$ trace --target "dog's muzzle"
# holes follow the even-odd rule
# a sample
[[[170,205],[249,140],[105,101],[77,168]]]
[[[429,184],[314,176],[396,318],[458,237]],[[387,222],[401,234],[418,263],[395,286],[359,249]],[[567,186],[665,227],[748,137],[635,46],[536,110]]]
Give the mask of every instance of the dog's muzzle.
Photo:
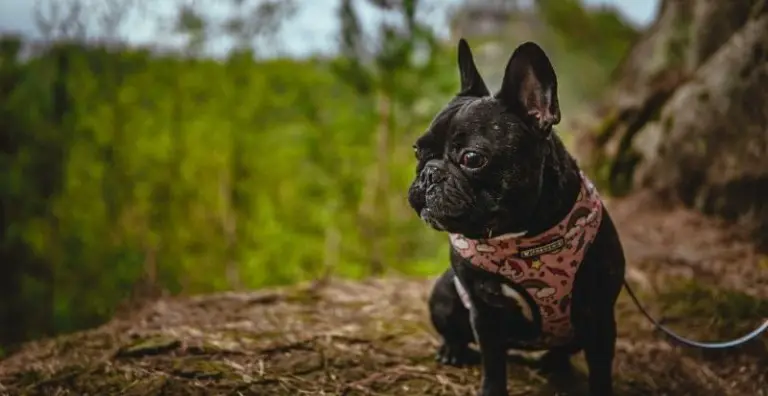
[[[429,196],[437,193],[438,186],[448,178],[444,166],[444,160],[433,159],[427,162],[419,174],[417,182],[419,190],[423,192],[424,206],[420,208],[419,215],[423,221],[438,230],[444,230],[445,228],[436,217],[427,203]]]
[[[444,161],[433,159],[426,163],[419,176],[419,182],[426,193],[437,184],[443,182],[447,177],[447,175],[444,166]]]

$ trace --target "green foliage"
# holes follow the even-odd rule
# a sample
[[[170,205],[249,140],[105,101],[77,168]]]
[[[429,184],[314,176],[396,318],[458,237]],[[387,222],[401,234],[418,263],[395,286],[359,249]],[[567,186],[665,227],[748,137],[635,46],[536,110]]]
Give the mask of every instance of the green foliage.
[[[391,172],[385,187],[387,216],[361,220],[360,209],[371,167],[375,165],[375,132],[380,124],[375,92],[365,93],[347,83],[327,60],[255,60],[246,53],[234,55],[225,62],[151,55],[138,49],[118,51],[70,45],[55,46],[25,63],[17,59],[13,46],[5,42],[0,74],[4,90],[3,113],[2,194],[9,226],[3,242],[4,263],[12,280],[25,285],[4,294],[27,309],[25,316],[40,310],[43,320],[24,327],[50,333],[91,325],[111,315],[117,304],[146,285],[176,293],[197,293],[234,288],[250,288],[317,278],[330,271],[343,276],[366,276],[371,270],[365,227],[378,229],[389,270],[415,274],[433,273],[445,265],[440,235],[423,226],[407,205],[406,192],[412,173],[411,142],[449,95],[452,84],[425,82],[416,112],[400,108],[398,83],[390,87],[399,122],[393,129],[384,164]],[[415,81],[404,69],[393,79]],[[416,96],[403,90],[403,96],[410,107]],[[441,64],[441,68],[453,78],[453,65]],[[36,331],[19,337],[41,335]]]
[[[640,33],[623,20],[615,9],[609,8],[603,8],[589,9],[583,6],[579,0],[542,0],[537,2],[538,13],[541,17],[563,41],[566,46],[572,51],[587,54],[603,61],[608,64],[617,64]]]
[[[588,107],[600,98],[611,81],[612,76],[630,47],[641,33],[622,18],[618,11],[609,7],[589,7],[579,0],[541,0],[533,3],[535,7],[523,7],[512,10],[506,5],[496,2],[475,1],[462,3],[451,15],[451,23],[456,29],[455,35],[461,35],[469,40],[484,79],[492,86],[500,85],[503,75],[503,67],[512,51],[525,41],[534,41],[543,47],[553,64],[558,78],[558,92],[563,118],[561,128],[565,127],[582,112],[592,110]],[[562,129],[560,134],[569,144],[570,135]]]
[[[542,40],[550,51],[560,77],[560,91],[564,93],[563,102],[564,111],[574,112],[583,110],[576,104],[590,102],[598,98],[609,83],[614,72],[631,46],[639,36],[640,32],[625,21],[615,9],[607,7],[591,8],[584,6],[580,0],[541,0],[536,3],[538,16],[549,28]]]
[[[396,24],[391,17],[380,26],[376,43],[364,37],[353,1],[343,1],[338,11],[341,27],[339,56],[331,59],[289,59],[255,60],[249,42],[259,32],[236,20],[226,28],[240,37],[238,47],[225,62],[196,58],[211,30],[209,22],[191,8],[181,10],[176,28],[190,38],[185,55],[157,55],[138,49],[111,49],[59,43],[30,58],[21,59],[18,39],[0,39],[0,196],[4,226],[0,247],[4,276],[0,280],[0,320],[15,324],[0,328],[0,344],[91,326],[110,317],[121,302],[166,291],[173,294],[259,287],[320,278],[329,275],[360,277],[390,271],[413,275],[433,275],[446,266],[445,237],[423,225],[407,204],[407,188],[413,176],[412,143],[458,86],[453,43],[440,43],[428,27],[415,18],[419,2],[369,2],[400,19]],[[291,6],[252,11],[259,15],[291,12]],[[589,23],[611,26],[611,20],[588,14]],[[580,50],[591,51],[585,38],[575,38]],[[558,70],[566,82],[585,79],[568,77],[568,69]],[[553,23],[563,23],[553,10]]]

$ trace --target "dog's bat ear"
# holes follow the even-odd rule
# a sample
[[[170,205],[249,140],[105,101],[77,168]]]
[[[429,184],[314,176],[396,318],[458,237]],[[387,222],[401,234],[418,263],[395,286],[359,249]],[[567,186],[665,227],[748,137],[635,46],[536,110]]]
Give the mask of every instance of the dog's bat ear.
[[[552,125],[560,123],[561,116],[557,93],[557,82],[554,69],[543,49],[533,42],[526,42],[518,47],[512,55],[506,67],[501,89],[496,95],[497,99],[527,120],[531,120],[533,124],[541,130],[549,133]]]
[[[465,96],[478,97],[489,96],[490,94],[475,64],[471,50],[466,40],[461,38],[458,43],[458,63],[460,74],[461,90],[457,96]]]

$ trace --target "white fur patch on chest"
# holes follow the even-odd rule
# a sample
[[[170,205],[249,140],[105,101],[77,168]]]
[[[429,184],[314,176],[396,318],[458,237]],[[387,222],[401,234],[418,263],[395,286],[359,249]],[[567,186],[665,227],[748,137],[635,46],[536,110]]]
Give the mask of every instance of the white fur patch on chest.
[[[534,320],[532,308],[528,302],[518,291],[508,285],[501,283],[501,291],[504,296],[514,300],[521,309],[522,313],[527,320],[531,322]]]
[[[503,283],[501,285],[501,291],[502,295],[514,301],[520,308],[523,315],[527,320],[532,322],[534,321],[533,310],[531,306],[522,294],[513,288]],[[454,276],[454,283],[458,294],[464,305],[467,309],[471,309],[471,301],[467,292],[459,280],[458,277]]]

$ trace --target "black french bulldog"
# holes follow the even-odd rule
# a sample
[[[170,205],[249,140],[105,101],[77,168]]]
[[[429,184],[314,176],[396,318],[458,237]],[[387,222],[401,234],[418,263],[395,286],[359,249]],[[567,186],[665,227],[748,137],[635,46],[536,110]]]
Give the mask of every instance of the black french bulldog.
[[[418,161],[416,177],[409,189],[409,203],[425,222],[437,230],[451,233],[451,267],[438,279],[429,300],[432,323],[444,340],[437,357],[441,362],[453,365],[469,364],[474,351],[468,345],[478,343],[483,374],[479,396],[507,395],[507,350],[548,350],[543,359],[554,367],[570,367],[570,357],[583,349],[588,366],[590,394],[602,396],[613,395],[612,368],[616,337],[614,306],[623,284],[625,261],[617,230],[593,187],[551,128],[560,121],[556,75],[548,57],[538,45],[527,41],[516,49],[507,64],[501,90],[491,95],[477,70],[468,43],[462,38],[457,45],[461,90],[438,115],[413,147]]]

